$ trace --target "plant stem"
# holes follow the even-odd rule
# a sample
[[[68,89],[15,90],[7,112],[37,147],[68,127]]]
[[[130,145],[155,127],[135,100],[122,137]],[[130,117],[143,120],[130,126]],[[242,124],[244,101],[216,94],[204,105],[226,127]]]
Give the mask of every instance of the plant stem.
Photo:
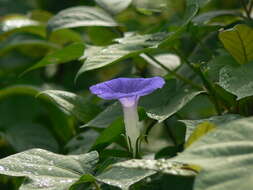
[[[95,180],[93,183],[95,187],[96,190],[101,190],[101,189]]]
[[[253,6],[253,5],[251,5],[252,3],[252,1],[248,10],[247,5],[245,1],[246,0],[241,0],[241,3],[246,13],[248,19],[250,20],[251,18],[251,11],[252,7],[251,6]],[[250,9],[250,7],[251,7],[251,8]]]
[[[221,110],[219,106],[218,101],[217,99],[215,90],[213,86],[205,76],[199,67],[198,68],[193,66],[188,59],[175,48],[172,49],[183,59],[183,60],[201,79],[210,96],[210,100],[214,103],[215,108],[218,115],[221,115]]]
[[[194,83],[190,80],[186,78],[174,71],[165,66],[152,56],[146,53],[147,56],[153,61],[168,72],[170,73],[180,80],[181,80],[187,84],[188,84],[194,88],[201,89],[202,89],[202,87]]]

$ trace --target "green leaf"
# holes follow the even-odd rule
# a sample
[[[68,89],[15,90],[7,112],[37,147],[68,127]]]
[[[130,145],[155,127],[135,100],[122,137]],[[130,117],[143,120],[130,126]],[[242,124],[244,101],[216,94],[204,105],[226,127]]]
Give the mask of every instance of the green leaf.
[[[113,142],[115,142],[123,133],[124,135],[124,126],[123,119],[121,118],[117,118],[112,124],[102,131],[102,132],[96,140],[91,149],[94,150],[102,149],[104,148]]]
[[[154,12],[160,12],[167,9],[169,5],[168,6],[169,2],[166,0],[159,0],[155,1],[149,0],[133,0],[133,4],[137,9],[140,12],[146,15],[150,15]]]
[[[211,131],[216,128],[215,125],[209,122],[204,122],[196,126],[195,130],[192,133],[186,142],[184,146],[186,148],[193,144],[193,143],[197,141],[202,137]]]
[[[140,106],[144,107],[146,111],[148,116],[153,119],[157,120],[161,122],[168,118],[177,112],[182,108],[196,96],[204,92],[204,91],[197,90],[184,88],[180,87],[177,87],[176,82],[175,80],[171,80],[167,82],[163,88],[156,91],[150,95],[141,98],[140,102]]]
[[[65,91],[55,90],[45,90],[47,91],[43,91],[38,95],[43,95],[50,98],[51,101],[57,105],[60,109],[66,113],[74,116],[79,120],[83,122],[86,122],[92,119],[100,110],[97,106],[91,103],[87,100],[81,96],[76,95],[76,94]]]
[[[133,160],[129,160],[122,162],[117,163],[113,165],[113,167],[117,167],[130,168],[140,169],[149,170],[165,174],[177,175],[184,176],[194,176],[196,173],[192,170],[187,170],[187,168],[185,164],[169,160],[170,159],[160,159],[156,160],[142,159],[131,159]]]
[[[69,154],[79,154],[86,153],[90,150],[92,146],[95,142],[99,135],[99,133],[94,130],[90,129],[89,130],[79,134],[70,140],[65,147],[65,148]]]
[[[113,167],[113,168],[103,173],[96,177],[97,180],[104,183],[121,188],[123,190],[127,189],[132,185],[147,177],[152,175],[156,173],[156,172],[148,170],[131,168],[115,167]]]
[[[217,17],[226,16],[232,16],[236,17],[240,16],[240,12],[233,10],[214,10],[216,11],[211,11],[204,13],[201,14],[195,17],[192,21],[197,24],[206,24],[213,19]]]
[[[252,28],[246,25],[240,24],[238,25],[237,25],[231,29],[225,30],[220,32],[219,34],[219,38],[222,42],[225,47],[229,52],[237,61],[239,64],[243,64],[248,63],[248,62],[253,60],[253,43],[252,45],[253,37],[253,32]]]
[[[45,36],[45,27],[39,22],[35,20],[29,18],[23,15],[7,15],[1,19],[0,26],[0,39],[2,39],[6,37],[15,32],[26,32],[36,34],[41,36]]]
[[[252,162],[253,158],[252,154],[253,146],[252,140],[253,128],[253,117],[245,118],[231,122],[220,127],[206,135],[205,138],[202,138],[187,149],[177,157],[174,159],[177,161],[186,163],[196,165],[202,168],[202,170],[195,180],[194,190],[220,190],[235,189],[246,190],[251,189],[253,184],[251,180],[253,173]]]
[[[67,156],[55,154],[41,149],[32,149],[27,151],[16,154],[10,156],[0,160],[0,173],[5,175],[14,176],[24,176],[28,178],[28,180],[24,182],[20,188],[22,190],[32,190],[36,189],[51,190],[65,190],[69,188],[76,182],[77,182],[82,175],[92,173],[94,167],[98,160],[98,156],[97,152],[91,152],[87,154],[71,156]]]
[[[92,56],[88,56],[83,65],[78,72],[77,77],[79,76],[86,71],[87,71],[100,68],[110,64],[116,63],[122,60],[139,54],[143,52],[146,52],[152,49],[157,48],[160,43],[165,39],[166,35],[165,33],[154,33],[156,34],[138,35],[134,35],[126,36],[117,40],[118,43],[108,46],[95,53],[94,52]]]
[[[50,32],[63,28],[69,28],[87,26],[102,26],[113,27],[119,25],[114,20],[108,13],[101,9],[97,7],[79,6],[78,7],[74,7],[63,10],[59,12],[59,13],[49,20],[48,25],[48,31]]]
[[[220,126],[220,125],[228,123],[237,119],[243,118],[242,117],[242,116],[235,114],[224,114],[226,115],[218,116],[214,116],[209,118],[197,120],[179,120],[182,122],[186,125],[187,128],[186,133],[186,139],[190,138],[189,137],[193,132],[196,128],[198,126],[206,122],[213,124],[216,127]]]
[[[93,127],[104,128],[108,127],[111,123],[121,116],[123,116],[122,108],[121,107],[120,103],[117,102],[109,106],[103,111],[99,114],[93,119],[81,127]]]
[[[3,117],[0,121],[0,125],[8,126],[10,124],[15,124],[19,121],[26,122],[31,122],[32,119],[35,119],[41,116],[40,114],[46,114],[48,120],[52,125],[54,131],[63,141],[67,141],[73,134],[73,130],[72,125],[69,118],[46,98],[41,96],[35,98],[38,93],[40,93],[41,89],[32,86],[24,85],[14,85],[0,90],[0,99],[1,105],[0,110]],[[13,109],[16,105],[18,108]],[[12,111],[7,111],[8,108]],[[13,120],[13,117],[17,119]]]
[[[58,152],[59,148],[58,144],[54,137],[53,136],[48,130],[48,129],[43,126],[39,124],[31,123],[21,123],[14,125],[6,126],[3,132],[2,131],[3,137],[17,152],[19,152],[33,148],[40,148],[48,150],[55,152]]]
[[[221,69],[219,77],[219,82],[218,84],[227,91],[237,96],[237,100],[239,100],[243,98],[248,97],[253,95],[253,83],[252,79],[253,71],[253,64],[246,64],[239,67],[235,67],[227,66],[222,69]]]
[[[0,55],[1,55],[5,54],[14,49],[20,47],[21,50],[25,48],[26,47],[39,48],[43,48],[44,51],[45,51],[44,49],[55,49],[59,48],[59,46],[53,43],[47,41],[34,35],[26,34],[15,34],[17,35],[13,35],[8,38],[0,43]]]
[[[156,160],[141,159],[137,160],[138,159],[134,159],[132,160],[128,160],[123,162],[119,162],[113,165],[105,172],[96,177],[98,181],[111,185],[116,186],[122,189],[127,189],[132,185],[147,177],[151,176],[157,173],[167,174],[174,175],[186,176],[190,177],[191,176],[195,176],[196,174],[193,170],[189,170],[186,165],[174,161],[162,159]]]
[[[97,4],[106,10],[113,14],[115,14],[119,13],[128,7],[132,1],[133,0],[109,0],[111,1],[105,0],[95,0]]]
[[[85,45],[82,43],[74,43],[57,51],[46,56],[40,61],[31,67],[26,70],[23,74],[32,70],[39,68],[44,67],[51,64],[59,64],[75,60],[82,56],[83,54],[84,49]]]

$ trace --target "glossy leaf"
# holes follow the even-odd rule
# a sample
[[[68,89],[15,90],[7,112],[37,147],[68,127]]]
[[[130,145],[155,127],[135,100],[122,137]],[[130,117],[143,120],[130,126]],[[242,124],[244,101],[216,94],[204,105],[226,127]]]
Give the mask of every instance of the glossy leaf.
[[[89,103],[89,100],[87,100],[81,96],[76,95],[76,94],[65,91],[55,90],[46,90],[48,91],[43,91],[39,94],[41,95],[49,97],[52,102],[54,103],[62,110],[66,113],[74,116],[79,120],[83,122],[86,122],[93,118],[100,110],[99,108],[91,103]]]
[[[141,180],[156,173],[156,172],[148,170],[138,169],[129,168],[117,167],[113,167],[113,168],[103,173],[96,177],[97,180],[106,184],[118,187],[123,190],[127,189],[132,185]]]
[[[95,0],[98,5],[99,5],[106,10],[112,13],[112,14],[116,14],[119,13],[125,9],[131,4],[132,0],[109,0],[111,1],[105,0]]]
[[[49,20],[48,25],[48,30],[49,32],[63,28],[83,27],[84,26],[102,26],[113,27],[119,25],[114,20],[108,13],[101,9],[96,7],[80,6],[78,7],[73,7],[60,11],[59,13]]]
[[[182,88],[178,89],[177,85],[175,80],[169,80],[163,88],[156,91],[152,94],[141,98],[140,106],[144,107],[146,111],[148,116],[153,119],[157,120],[161,122],[168,118],[177,112],[193,99],[196,96],[204,92],[204,91]]]
[[[194,176],[196,173],[192,170],[187,170],[187,166],[185,164],[169,160],[170,159],[160,159],[156,160],[144,159],[131,159],[133,160],[129,160],[122,162],[117,163],[112,166],[114,167],[133,168],[137,169],[141,169],[154,171],[159,173],[175,175],[186,176]]]
[[[252,143],[253,123],[253,118],[251,117],[234,121],[224,125],[211,132],[188,148],[181,154],[174,159],[178,161],[199,166],[203,169],[196,178],[194,186],[194,190],[218,190],[237,189],[246,190],[251,188],[253,184],[250,179],[253,175],[252,170],[252,151],[253,147]]]
[[[221,69],[219,77],[219,85],[227,91],[237,96],[237,100],[239,100],[243,98],[248,97],[253,95],[253,83],[252,79],[253,69],[253,64],[247,64],[239,67],[235,67],[227,66],[222,69]]]
[[[86,71],[87,71],[100,68],[110,64],[115,63],[127,58],[140,54],[140,53],[148,51],[154,48],[157,48],[160,43],[164,40],[166,35],[163,33],[155,33],[157,34],[139,35],[134,35],[128,36],[118,39],[117,40],[118,43],[108,46],[102,49],[91,56],[87,57],[87,58],[84,63],[80,70],[78,72],[77,77]]]
[[[24,176],[28,178],[22,185],[20,188],[22,190],[43,189],[48,190],[65,190],[71,187],[74,183],[78,181],[80,177],[84,174],[88,174],[92,173],[94,166],[98,160],[98,156],[97,152],[92,152],[87,154],[71,156],[67,156],[55,154],[41,149],[32,149],[27,151],[16,154],[10,156],[0,160],[0,173],[5,175],[14,176]]]
[[[253,43],[252,45],[253,37],[253,29],[246,25],[240,24],[238,25],[237,25],[231,29],[226,30],[222,31],[219,33],[219,37],[222,42],[224,46],[229,52],[237,61],[240,64],[245,64],[253,60]]]
[[[79,58],[83,53],[85,45],[81,43],[74,43],[62,49],[58,50],[57,51],[46,56],[40,61],[31,67],[27,69],[24,73],[25,73],[38,68],[44,67],[51,64],[59,64],[75,60]]]

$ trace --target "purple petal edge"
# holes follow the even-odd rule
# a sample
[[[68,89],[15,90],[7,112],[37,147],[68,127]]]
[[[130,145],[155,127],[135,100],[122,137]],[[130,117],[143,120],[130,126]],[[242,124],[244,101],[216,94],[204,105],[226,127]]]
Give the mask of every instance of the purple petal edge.
[[[94,85],[89,88],[91,92],[101,98],[108,100],[125,98],[130,97],[138,97],[147,95],[159,88],[162,88],[165,83],[164,79],[160,77],[153,77],[151,78],[118,78],[114,79]]]

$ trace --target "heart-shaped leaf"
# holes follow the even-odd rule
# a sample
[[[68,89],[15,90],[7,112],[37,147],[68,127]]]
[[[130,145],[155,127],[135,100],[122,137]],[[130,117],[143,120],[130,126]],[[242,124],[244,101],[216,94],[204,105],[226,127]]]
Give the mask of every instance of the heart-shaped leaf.
[[[71,187],[74,183],[78,181],[81,176],[85,174],[92,174],[94,167],[98,160],[98,156],[97,152],[91,152],[87,154],[71,156],[67,156],[55,154],[41,149],[32,149],[27,151],[16,154],[10,156],[0,160],[0,173],[6,175],[12,176],[23,177],[24,176],[28,178],[22,185],[20,188],[22,190],[43,189],[44,190],[65,190]]]

